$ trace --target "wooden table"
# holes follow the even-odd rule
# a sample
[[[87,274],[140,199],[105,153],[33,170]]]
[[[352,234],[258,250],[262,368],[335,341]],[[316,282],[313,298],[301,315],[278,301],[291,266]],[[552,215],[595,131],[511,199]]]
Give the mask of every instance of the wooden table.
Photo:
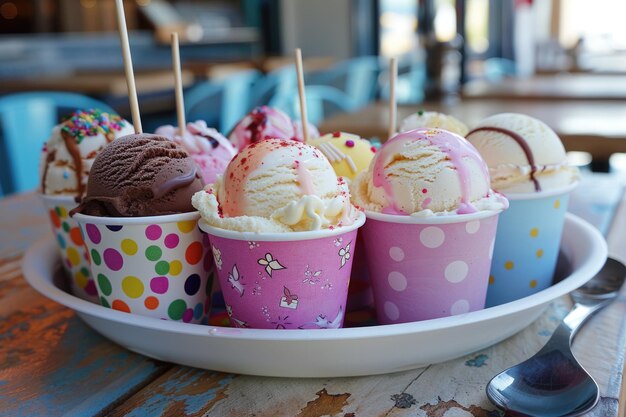
[[[420,110],[439,111],[456,117],[471,127],[487,116],[504,112],[524,113],[544,121],[560,136],[567,150],[585,151],[591,153],[594,159],[607,160],[613,152],[626,152],[626,104],[615,101],[578,101],[540,102],[497,100],[462,100],[449,103],[432,102],[414,106],[398,106],[398,125],[404,118]],[[322,133],[341,130],[358,134],[367,138],[376,137],[385,139],[388,129],[388,105],[382,102],[373,104],[353,113],[343,113],[332,117],[323,122],[319,128]]]
[[[536,101],[573,100],[626,100],[626,75],[620,74],[577,74],[538,75],[528,78],[506,78],[498,82],[476,81],[467,83],[462,90],[462,97],[469,99],[481,99],[494,98],[508,100],[532,100]]]
[[[359,378],[305,379],[267,378],[217,373],[160,362],[129,352],[98,335],[77,318],[73,311],[47,299],[30,288],[21,274],[20,261],[28,245],[49,232],[44,210],[32,193],[0,200],[0,416],[87,416],[92,415],[131,416],[284,416],[317,417],[328,415],[345,417],[390,416],[452,417],[457,416],[495,417],[500,415],[488,401],[484,393],[486,383],[498,371],[526,358],[539,349],[571,305],[567,296],[559,299],[535,322],[523,331],[499,344],[453,361],[399,373]],[[626,288],[620,299],[597,315],[581,332],[575,344],[575,352],[602,388],[601,404],[589,416],[615,417],[624,402],[619,400],[626,341]],[[609,245],[613,254],[626,258],[626,198],[621,204],[608,235]]]

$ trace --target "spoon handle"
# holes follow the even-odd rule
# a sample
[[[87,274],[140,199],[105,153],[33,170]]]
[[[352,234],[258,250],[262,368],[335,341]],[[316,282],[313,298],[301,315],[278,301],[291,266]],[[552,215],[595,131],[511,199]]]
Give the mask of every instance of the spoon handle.
[[[576,303],[560,324],[555,330],[551,338],[540,351],[550,351],[556,348],[565,351],[565,349],[569,350],[572,341],[578,331],[587,319],[606,305],[612,300],[603,300],[602,302],[591,304],[586,304]]]

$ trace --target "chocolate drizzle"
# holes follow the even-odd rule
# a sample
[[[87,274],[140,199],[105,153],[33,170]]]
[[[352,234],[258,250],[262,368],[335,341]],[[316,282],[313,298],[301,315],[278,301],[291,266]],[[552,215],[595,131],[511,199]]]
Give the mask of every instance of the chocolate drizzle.
[[[159,185],[152,190],[154,198],[160,198],[164,196],[170,192],[177,189],[188,186],[195,181],[196,178],[200,178],[196,168],[194,167],[191,171],[182,175],[170,179],[164,183]]]
[[[82,160],[79,146],[75,137],[68,133],[62,130],[61,135],[64,141],[65,145],[73,160],[76,174],[77,190],[77,195],[82,197],[84,189],[82,179],[83,174],[82,169]]]
[[[467,134],[467,138],[474,133],[481,131],[495,132],[503,134],[513,139],[522,149],[526,157],[531,169],[530,174],[530,178],[534,185],[536,192],[541,191],[540,185],[538,181],[535,177],[535,173],[537,172],[537,166],[535,165],[534,156],[528,144],[524,138],[520,135],[510,130],[503,128],[497,127],[488,126],[484,127],[481,127],[474,129]]]

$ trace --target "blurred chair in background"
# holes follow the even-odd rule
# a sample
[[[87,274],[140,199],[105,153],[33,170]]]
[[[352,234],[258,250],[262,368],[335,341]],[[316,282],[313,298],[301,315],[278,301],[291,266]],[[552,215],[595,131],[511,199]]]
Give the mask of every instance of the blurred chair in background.
[[[39,183],[39,168],[42,146],[49,137],[53,127],[60,122],[61,118],[79,109],[97,108],[107,112],[115,112],[108,105],[92,98],[77,94],[60,92],[31,92],[27,93],[12,94],[0,97],[0,129],[1,133],[0,146],[0,181],[1,189],[7,194],[35,189]]]
[[[306,80],[307,84],[331,86],[343,92],[351,98],[355,109],[363,107],[372,101],[376,99],[377,89],[377,82],[381,68],[379,57],[375,56],[363,56],[343,61],[328,69],[323,71],[307,74]]]
[[[228,134],[236,124],[240,120],[252,109],[252,97],[253,87],[258,80],[263,76],[258,70],[246,70],[237,72],[216,82],[223,86],[223,100],[221,114],[220,129],[223,134]]]
[[[396,89],[396,98],[398,104],[418,104],[424,101],[425,95],[426,71],[426,66],[423,58],[407,57],[402,57],[398,63],[398,75]],[[387,62],[382,69],[380,79],[380,95],[382,99],[389,100],[389,66]]]
[[[216,80],[206,81],[196,85],[185,92],[185,105],[187,121],[205,120],[208,126],[215,128],[226,136],[234,126],[252,107],[252,88],[261,76],[261,72],[254,70],[244,70]]]
[[[337,112],[347,112],[354,111],[357,107],[352,98],[337,88],[323,85],[306,85],[306,93],[307,115],[308,121],[314,125],[318,125],[324,119]],[[299,96],[296,88],[288,93],[276,96],[272,100],[272,105],[288,114],[293,120],[300,120],[300,111]]]
[[[492,57],[494,58],[489,58],[484,61],[484,76],[487,81],[492,82],[497,82],[501,80],[506,77],[517,76],[517,70],[516,63],[512,60],[504,58]]]
[[[295,66],[291,65],[286,65],[269,72],[257,80],[253,87],[251,97],[251,108],[264,105],[274,106],[273,101],[275,97],[281,97],[286,96],[297,90],[297,83]]]

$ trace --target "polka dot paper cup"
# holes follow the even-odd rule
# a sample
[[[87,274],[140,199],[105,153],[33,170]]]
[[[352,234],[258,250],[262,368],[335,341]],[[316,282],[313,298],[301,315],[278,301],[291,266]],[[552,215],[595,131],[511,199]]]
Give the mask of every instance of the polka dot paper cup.
[[[170,215],[128,218],[99,217],[77,214],[72,217],[80,224],[91,259],[91,270],[95,280],[100,302],[104,306],[117,310],[156,318],[191,323],[207,323],[210,301],[212,260],[208,240],[197,226],[199,212]]]
[[[570,193],[578,184],[576,183],[565,188],[543,192],[507,195],[510,205],[508,210],[502,214],[498,227],[487,296],[487,307],[495,306],[525,297],[547,288],[552,284],[558,256],[562,231]]]
[[[85,248],[81,231],[77,222],[68,215],[69,211],[78,206],[73,196],[51,196],[39,194],[48,212],[53,233],[59,249],[63,266],[69,279],[71,293],[80,298],[91,302],[98,303],[98,296],[95,284],[90,271],[89,255]]]
[[[215,272],[219,280],[231,325],[238,327],[277,329],[325,329],[342,327],[346,309],[346,302],[354,251],[357,243],[357,229],[365,222],[365,215],[361,213],[356,222],[352,225],[332,230],[326,230],[286,233],[248,233],[231,231],[213,227],[200,220],[200,228],[208,234],[214,259]]]
[[[499,211],[484,211],[479,213],[423,218],[367,212],[367,221],[362,230],[379,324],[391,324],[439,318],[484,309],[489,273],[494,244]]]

